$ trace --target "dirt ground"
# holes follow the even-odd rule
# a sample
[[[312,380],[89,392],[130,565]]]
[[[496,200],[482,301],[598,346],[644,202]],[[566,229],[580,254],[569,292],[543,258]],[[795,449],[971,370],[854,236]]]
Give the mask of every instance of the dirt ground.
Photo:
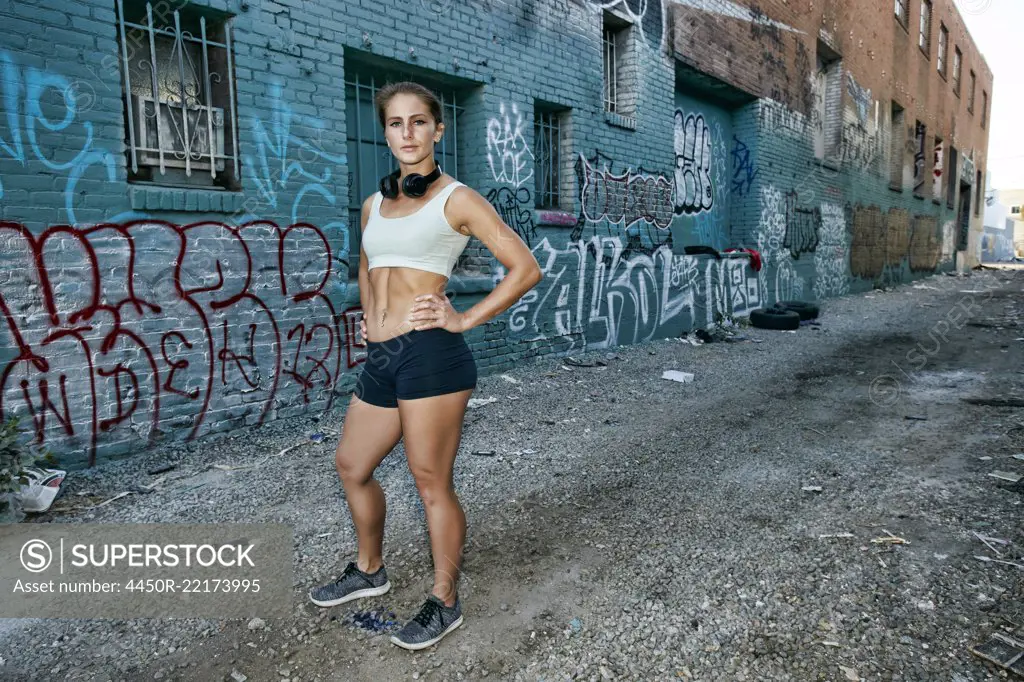
[[[969,650],[993,634],[1024,625],[1024,487],[989,475],[997,470],[1024,473],[1024,406],[1024,270],[977,270],[969,277],[932,277],[918,284],[824,303],[819,327],[804,326],[794,334],[744,328],[747,341],[693,345],[673,340],[576,356],[607,363],[591,368],[565,367],[553,357],[510,373],[518,384],[488,376],[478,393],[503,399],[469,413],[456,481],[470,524],[462,587],[466,624],[434,648],[414,655],[390,645],[385,631],[350,624],[354,612],[405,620],[430,590],[429,552],[421,512],[402,460],[382,466],[381,479],[389,493],[388,562],[394,588],[380,599],[323,610],[304,600],[305,591],[345,564],[354,546],[349,530],[317,546],[316,531],[346,522],[336,497],[309,488],[336,490],[329,450],[318,451],[311,479],[258,520],[295,518],[298,543],[293,617],[252,627],[242,620],[176,626],[160,622],[37,621],[3,634],[1,674],[15,679],[350,680],[442,679],[949,680],[964,682],[1006,677]],[[692,385],[660,380],[661,371],[674,367],[697,374]],[[243,497],[248,482],[229,480],[219,494]],[[473,457],[472,450],[496,448],[502,457]],[[979,556],[1023,565],[982,561]]]

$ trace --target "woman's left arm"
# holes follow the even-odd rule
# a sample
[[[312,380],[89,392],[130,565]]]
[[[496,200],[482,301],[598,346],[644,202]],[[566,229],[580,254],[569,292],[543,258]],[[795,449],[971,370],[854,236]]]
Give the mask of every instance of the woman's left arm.
[[[456,313],[445,295],[430,294],[418,297],[412,311],[413,319],[435,319],[433,324],[417,325],[417,329],[439,326],[452,331],[463,332],[485,323],[514,305],[523,295],[540,282],[543,276],[539,264],[524,241],[503,221],[489,202],[473,189],[464,186],[456,189],[447,203],[445,212],[451,226],[462,226],[481,241],[505,268],[506,276],[486,297],[462,313]],[[416,314],[421,309],[424,314]]]

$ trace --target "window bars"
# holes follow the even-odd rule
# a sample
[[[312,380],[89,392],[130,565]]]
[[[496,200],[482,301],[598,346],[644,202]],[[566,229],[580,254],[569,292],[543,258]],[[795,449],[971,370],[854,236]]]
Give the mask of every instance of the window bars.
[[[208,172],[212,181],[230,164],[236,179],[239,173],[233,58],[230,31],[224,23],[208,24],[205,16],[182,15],[179,11],[155,17],[152,3],[145,3],[145,23],[129,20],[124,11],[124,0],[117,2],[132,173],[139,174],[140,168],[158,168],[161,176],[166,176],[169,169],[182,169],[189,179],[195,171]]]
[[[616,46],[616,33],[613,29],[605,27],[603,34],[604,88],[604,99],[605,111],[614,113],[617,109],[618,94],[617,89],[617,82],[618,68]]]
[[[894,11],[897,18],[905,27],[908,22],[908,0],[895,0]]]
[[[535,114],[534,132],[535,148],[535,208],[559,208],[561,201],[560,191],[561,169],[560,145],[561,137],[559,112],[540,111]]]

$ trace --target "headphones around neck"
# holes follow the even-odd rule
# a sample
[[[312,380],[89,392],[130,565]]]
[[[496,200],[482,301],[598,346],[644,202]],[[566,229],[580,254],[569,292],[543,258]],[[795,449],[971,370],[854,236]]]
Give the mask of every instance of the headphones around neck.
[[[408,174],[401,182],[401,192],[410,197],[421,197],[426,193],[431,183],[440,178],[443,172],[435,158],[435,168],[431,173],[424,175],[413,173]],[[399,192],[399,179],[401,171],[397,170],[392,173],[383,177],[380,181],[380,190],[383,196],[390,199],[398,198]]]

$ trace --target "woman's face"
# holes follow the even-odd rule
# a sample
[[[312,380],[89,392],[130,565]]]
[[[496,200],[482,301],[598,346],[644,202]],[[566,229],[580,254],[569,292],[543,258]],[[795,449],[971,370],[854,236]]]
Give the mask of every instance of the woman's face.
[[[413,94],[399,93],[391,98],[385,109],[385,136],[390,149],[398,160],[407,165],[413,165],[433,156],[435,144],[441,140],[444,128],[443,124],[436,124],[427,104],[419,97]]]

